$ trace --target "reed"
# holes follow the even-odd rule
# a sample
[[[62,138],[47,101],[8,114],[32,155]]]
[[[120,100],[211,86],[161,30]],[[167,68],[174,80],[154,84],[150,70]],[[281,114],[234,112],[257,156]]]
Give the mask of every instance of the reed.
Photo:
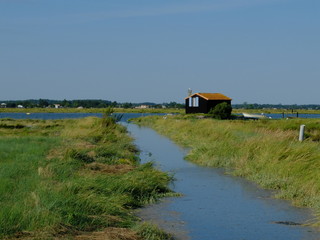
[[[183,146],[191,149],[186,158],[189,160],[201,165],[226,168],[228,172],[235,175],[245,177],[256,182],[265,188],[277,190],[276,197],[292,200],[293,204],[300,206],[305,206],[314,208],[319,215],[320,211],[320,153],[319,142],[320,120],[316,119],[297,119],[281,120],[247,121],[234,120],[222,121],[210,119],[197,119],[191,116],[167,116],[166,118],[154,116],[138,119],[136,123],[146,126],[152,127],[160,133],[169,137],[179,144]],[[307,139],[303,142],[298,142],[299,127],[302,123],[306,124],[307,134]],[[318,218],[317,222],[319,225],[320,221]]]

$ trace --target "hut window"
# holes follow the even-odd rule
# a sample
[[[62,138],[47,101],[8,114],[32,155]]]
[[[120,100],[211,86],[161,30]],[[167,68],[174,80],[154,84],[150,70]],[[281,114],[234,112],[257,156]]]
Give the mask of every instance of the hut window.
[[[193,102],[193,107],[199,107],[199,97],[196,97],[192,98]]]
[[[189,107],[199,107],[199,97],[190,97],[189,100]]]

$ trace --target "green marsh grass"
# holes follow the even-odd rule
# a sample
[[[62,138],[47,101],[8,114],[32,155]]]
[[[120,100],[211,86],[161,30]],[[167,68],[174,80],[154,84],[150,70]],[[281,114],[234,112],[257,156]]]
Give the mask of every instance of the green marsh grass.
[[[292,200],[294,205],[312,207],[320,215],[320,145],[318,137],[320,130],[320,119],[300,119],[251,121],[231,120],[197,119],[190,116],[167,116],[166,118],[153,116],[138,119],[136,122],[142,125],[152,127],[160,133],[169,137],[179,144],[191,149],[189,153],[186,157],[189,160],[201,165],[226,168],[231,174],[247,178],[256,182],[265,188],[277,190],[276,197]],[[299,126],[305,123],[307,139],[302,142],[298,142]],[[319,226],[320,221],[319,218],[317,221]]]
[[[122,229],[127,228],[138,240],[148,228],[142,228],[137,232],[137,219],[132,213],[133,209],[142,206],[147,203],[154,202],[163,196],[173,194],[168,187],[172,177],[155,169],[151,163],[140,165],[137,156],[137,149],[133,144],[124,127],[113,122],[105,126],[102,119],[92,117],[83,119],[55,120],[22,120],[0,119],[0,239],[14,238],[39,239],[71,239],[85,232],[103,231],[108,235],[108,229],[112,229],[112,237],[116,228]],[[18,128],[12,128],[7,126],[18,126],[23,126]]]
[[[53,138],[48,139],[43,137],[25,137],[17,138],[11,137],[0,140],[0,160],[1,158],[0,167],[0,210],[0,232],[5,235],[21,231],[27,227],[31,229],[38,227],[44,227],[51,218],[46,215],[45,212],[41,211],[41,207],[39,204],[37,190],[41,182],[41,178],[38,174],[38,169],[45,157],[47,151],[57,143],[57,139]]]

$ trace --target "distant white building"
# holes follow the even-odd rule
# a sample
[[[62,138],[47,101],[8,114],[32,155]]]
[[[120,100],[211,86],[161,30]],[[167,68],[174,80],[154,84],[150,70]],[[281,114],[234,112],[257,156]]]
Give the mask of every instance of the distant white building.
[[[61,108],[61,105],[59,104],[54,104],[54,107],[57,108]]]
[[[17,108],[24,108],[24,106],[22,105],[17,105]]]
[[[141,106],[137,106],[136,108],[141,109],[146,109],[150,107],[147,105],[139,105]]]
[[[1,103],[0,107],[2,108],[6,108],[7,104],[5,103]]]

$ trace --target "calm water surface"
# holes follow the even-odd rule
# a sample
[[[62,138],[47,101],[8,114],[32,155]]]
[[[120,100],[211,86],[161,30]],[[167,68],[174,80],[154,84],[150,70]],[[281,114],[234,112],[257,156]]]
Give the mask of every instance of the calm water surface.
[[[46,120],[63,119],[82,118],[92,116],[98,117],[102,117],[102,113],[32,113],[28,114],[24,113],[0,113],[0,118],[4,118],[23,119],[39,119]],[[154,115],[166,115],[161,113],[160,114],[150,113],[127,113],[123,114],[119,113],[114,113],[114,115],[122,115],[122,121],[125,122],[130,119],[139,117],[143,116]]]
[[[47,120],[51,119],[51,120],[55,119],[59,119],[78,118],[82,118],[90,116],[93,116],[102,117],[102,114],[100,113],[32,113],[28,114],[24,113],[0,113],[0,118],[4,118],[23,119],[38,119]]]
[[[287,221],[299,223],[305,223],[314,217],[308,209],[292,207],[288,201],[272,199],[272,192],[260,189],[254,184],[241,178],[233,177],[225,174],[223,170],[219,169],[200,167],[184,160],[187,151],[179,147],[166,138],[159,135],[151,129],[141,127],[131,124],[126,125],[135,139],[136,143],[142,151],[141,156],[143,162],[154,161],[162,170],[170,172],[175,176],[176,180],[172,186],[175,191],[184,194],[180,197],[167,199],[159,204],[148,207],[137,214],[147,220],[154,221],[167,230],[175,233],[178,238],[183,239],[206,240],[281,240],[285,239],[296,240],[313,240],[320,239],[320,233],[315,229],[307,227],[283,225],[273,223],[279,221]]]

